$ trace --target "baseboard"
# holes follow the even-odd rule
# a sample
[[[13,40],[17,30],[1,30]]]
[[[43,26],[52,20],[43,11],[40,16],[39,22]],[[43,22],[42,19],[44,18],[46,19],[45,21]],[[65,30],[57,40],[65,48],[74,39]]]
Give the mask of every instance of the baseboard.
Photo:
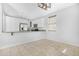
[[[12,44],[1,46],[0,49],[3,49],[16,46],[19,45],[26,43],[31,43],[29,42],[38,41],[36,40],[31,40],[33,41],[28,41],[28,42],[24,41],[26,42],[21,42]],[[42,39],[37,39],[40,40]]]
[[[51,39],[47,39],[49,40],[56,41],[62,43],[68,44],[74,46],[79,47],[79,44],[70,42],[65,41],[61,40],[53,39],[54,40]]]

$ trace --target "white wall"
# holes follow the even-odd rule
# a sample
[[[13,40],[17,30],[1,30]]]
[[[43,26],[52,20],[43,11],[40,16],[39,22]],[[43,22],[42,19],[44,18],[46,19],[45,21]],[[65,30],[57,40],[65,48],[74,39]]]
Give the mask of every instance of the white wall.
[[[79,24],[78,26],[79,22],[79,19],[78,21],[79,17],[78,14],[79,16],[79,4],[75,4],[75,5],[68,7],[62,10],[60,10],[56,12],[50,14],[40,18],[39,19],[45,18],[45,21],[47,21],[48,20],[47,17],[51,16],[56,15],[56,21],[57,27],[56,28],[56,32],[54,31],[46,31],[46,39],[52,40],[65,43],[77,46],[79,46]],[[47,23],[45,22],[46,24],[47,26]],[[47,27],[46,26],[46,28],[47,28]]]
[[[43,34],[46,32],[23,32],[25,33],[22,32],[18,33],[14,33],[13,37],[12,35],[11,37],[11,33],[3,33],[2,30],[2,12],[1,3],[0,6],[0,50],[2,48],[6,48],[7,47],[16,45],[30,42],[42,39],[44,39],[45,35]],[[17,21],[16,19],[15,21]]]
[[[2,33],[2,14],[1,3],[0,5],[0,48],[3,48],[18,44],[20,44],[30,42],[41,39],[46,39],[46,38],[50,40],[56,40],[54,41],[64,42],[65,43],[74,45],[79,46],[79,33],[78,35],[79,31],[79,27],[78,25],[79,23],[79,19],[78,21],[79,17],[78,18],[79,10],[78,12],[79,9],[79,5],[74,5],[76,6],[69,7],[57,12],[49,14],[48,16],[53,15],[57,15],[56,19],[57,21],[57,31],[55,32],[30,32],[18,33],[14,33],[13,37],[12,35],[11,37],[11,33]],[[46,21],[46,17],[47,17],[46,15],[45,19]]]
[[[69,7],[54,13],[50,14],[51,15],[56,15],[57,25],[57,32],[49,32],[47,33],[47,37],[48,39],[57,41],[62,42],[69,44],[70,44],[74,45],[79,46],[79,6],[77,3],[76,5]],[[53,38],[54,38],[54,39],[53,40]]]

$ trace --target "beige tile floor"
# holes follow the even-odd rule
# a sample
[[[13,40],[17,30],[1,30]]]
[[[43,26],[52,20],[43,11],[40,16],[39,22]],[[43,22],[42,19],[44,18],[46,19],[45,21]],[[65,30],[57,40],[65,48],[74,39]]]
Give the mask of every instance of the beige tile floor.
[[[77,47],[70,45],[66,44],[53,41],[45,39],[41,39],[43,40],[40,40],[32,42],[19,45],[13,47],[2,49],[0,51],[0,56],[79,56],[79,47]]]

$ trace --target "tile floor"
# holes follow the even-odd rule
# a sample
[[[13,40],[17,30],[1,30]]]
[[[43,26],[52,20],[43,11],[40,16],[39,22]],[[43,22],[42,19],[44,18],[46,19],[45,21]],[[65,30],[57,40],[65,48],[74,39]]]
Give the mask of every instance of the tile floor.
[[[0,51],[0,56],[79,56],[79,47],[77,47],[70,45],[66,44],[53,41],[45,39],[41,39],[43,40],[40,40],[32,42],[19,45],[13,47],[2,49]]]

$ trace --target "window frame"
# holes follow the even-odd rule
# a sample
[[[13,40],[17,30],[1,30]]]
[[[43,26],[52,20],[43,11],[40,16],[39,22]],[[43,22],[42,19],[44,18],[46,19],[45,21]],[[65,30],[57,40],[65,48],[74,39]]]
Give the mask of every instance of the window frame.
[[[49,16],[48,19],[48,28],[47,26],[48,30],[49,31],[55,31],[56,32],[56,15],[52,16]],[[50,26],[54,26],[52,28],[54,29],[49,29]],[[51,19],[51,21],[50,18],[55,18],[54,20]],[[55,22],[50,22],[53,21]],[[54,27],[55,25],[55,29]]]

